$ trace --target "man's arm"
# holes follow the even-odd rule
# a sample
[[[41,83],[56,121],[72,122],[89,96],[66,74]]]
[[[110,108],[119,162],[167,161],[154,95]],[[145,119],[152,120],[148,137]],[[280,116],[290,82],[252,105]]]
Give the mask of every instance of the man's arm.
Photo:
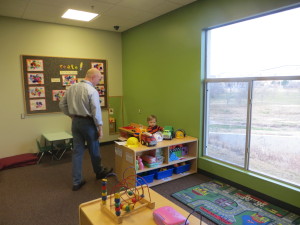
[[[98,134],[100,140],[103,136],[103,134],[102,125],[99,125],[98,128]]]
[[[66,115],[70,117],[72,116],[69,114],[67,99],[67,91],[61,100],[60,99],[59,106],[60,110]]]
[[[102,126],[103,125],[102,118],[101,106],[100,105],[99,95],[97,91],[93,92],[90,99],[90,103],[91,111],[94,121],[95,124],[98,130],[99,139],[103,137],[103,133]]]

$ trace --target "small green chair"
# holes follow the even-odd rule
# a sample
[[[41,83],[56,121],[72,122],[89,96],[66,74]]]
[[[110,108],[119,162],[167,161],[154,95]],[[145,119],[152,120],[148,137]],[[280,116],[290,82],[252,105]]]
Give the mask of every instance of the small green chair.
[[[57,160],[60,160],[64,154],[67,150],[72,150],[73,148],[73,139],[69,139],[71,140],[65,140],[55,143],[54,144],[54,149],[57,151],[56,156]],[[59,151],[60,152],[63,152],[61,153],[60,154],[59,156]]]
[[[39,152],[38,151],[37,156],[39,156],[39,158],[37,162],[38,165],[40,161],[46,152],[51,153],[49,154],[53,155],[52,150],[52,146],[46,146],[48,145],[42,146],[41,145],[39,140],[36,140],[37,145]]]

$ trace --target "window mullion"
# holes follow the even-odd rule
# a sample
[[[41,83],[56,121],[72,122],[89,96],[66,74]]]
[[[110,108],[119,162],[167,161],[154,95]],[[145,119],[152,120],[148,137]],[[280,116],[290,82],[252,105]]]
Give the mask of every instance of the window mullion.
[[[208,125],[209,109],[209,97],[208,99],[209,93],[208,84],[209,83],[205,82],[204,87],[205,92],[204,97],[204,108],[206,109],[204,113],[204,134],[203,151],[202,155],[207,155],[208,138]]]
[[[252,111],[252,104],[253,84],[253,80],[248,82],[248,98],[247,117],[246,134],[245,152],[245,161],[244,166],[245,170],[248,170],[249,168],[250,147],[251,133],[251,129]]]

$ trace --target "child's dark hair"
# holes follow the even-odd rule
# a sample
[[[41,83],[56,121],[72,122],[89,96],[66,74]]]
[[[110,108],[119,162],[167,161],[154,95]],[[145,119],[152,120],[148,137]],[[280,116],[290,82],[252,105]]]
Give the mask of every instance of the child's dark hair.
[[[154,119],[157,121],[157,117],[155,115],[151,115],[147,117],[147,122],[148,122]]]

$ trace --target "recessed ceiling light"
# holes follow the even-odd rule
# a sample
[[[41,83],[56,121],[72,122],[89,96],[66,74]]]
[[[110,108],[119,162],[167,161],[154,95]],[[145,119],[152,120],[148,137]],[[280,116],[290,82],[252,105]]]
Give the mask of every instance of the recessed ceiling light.
[[[72,9],[68,9],[62,16],[62,18],[77,20],[84,21],[88,22],[89,21],[93,19],[99,15],[95,13],[93,13],[82,11]]]

